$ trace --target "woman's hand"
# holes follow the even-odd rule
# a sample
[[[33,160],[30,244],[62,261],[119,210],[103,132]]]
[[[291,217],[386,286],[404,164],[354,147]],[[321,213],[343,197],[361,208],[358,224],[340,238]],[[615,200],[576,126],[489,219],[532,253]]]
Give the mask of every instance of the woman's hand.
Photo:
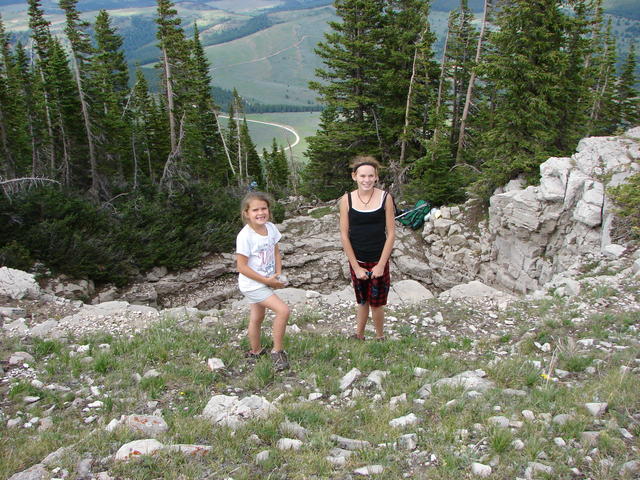
[[[361,280],[365,280],[368,279],[371,272],[359,266],[353,270],[357,278]]]
[[[385,265],[381,265],[380,262],[373,267],[372,272],[372,278],[379,278],[383,276],[384,275]]]

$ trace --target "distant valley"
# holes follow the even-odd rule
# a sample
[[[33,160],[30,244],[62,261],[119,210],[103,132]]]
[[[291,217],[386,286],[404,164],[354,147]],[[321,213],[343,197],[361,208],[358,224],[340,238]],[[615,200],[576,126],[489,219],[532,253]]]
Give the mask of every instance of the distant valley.
[[[322,66],[320,59],[314,54],[314,49],[329,29],[328,22],[337,20],[333,6],[326,0],[227,0],[213,1],[194,0],[175,3],[186,34],[191,35],[196,23],[211,67],[215,98],[224,110],[228,104],[230,92],[234,87],[250,104],[279,106],[273,110],[318,108],[315,93],[308,88],[308,82],[314,78],[316,69]],[[154,64],[158,55],[155,34],[156,1],[151,0],[80,0],[78,7],[86,19],[93,20],[99,9],[107,9],[124,41],[124,47],[127,59],[133,69],[136,64],[140,64],[153,85],[157,84]],[[631,41],[640,39],[640,3],[635,0],[605,0],[605,9],[610,14],[620,50],[625,53]],[[24,42],[28,41],[27,5],[25,1],[0,0],[4,26],[15,38]],[[437,0],[432,3],[430,19],[432,30],[437,34],[436,53],[442,50],[449,12],[460,4],[454,0]],[[53,31],[62,31],[64,17],[56,2],[45,0],[43,4]],[[469,5],[476,13],[481,11],[482,1],[472,0]],[[266,145],[258,141],[259,151],[270,144],[270,139]],[[301,114],[296,117],[306,119],[315,114]],[[274,113],[269,117],[276,122],[278,114]],[[286,137],[278,138],[279,142],[286,143]]]

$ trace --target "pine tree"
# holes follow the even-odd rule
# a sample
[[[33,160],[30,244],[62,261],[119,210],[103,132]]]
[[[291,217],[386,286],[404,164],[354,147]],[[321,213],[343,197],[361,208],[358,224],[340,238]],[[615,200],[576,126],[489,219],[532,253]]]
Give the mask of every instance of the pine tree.
[[[635,86],[639,83],[636,74],[636,70],[637,62],[635,50],[635,42],[631,42],[627,56],[622,66],[617,87],[617,97],[619,104],[620,117],[619,124],[622,129],[627,129],[640,124],[640,99],[638,90]]]
[[[489,39],[491,47],[480,70],[484,78],[494,89],[494,105],[485,104],[483,115],[489,120],[480,140],[481,146],[475,153],[484,161],[482,178],[475,184],[475,191],[487,199],[494,189],[520,173],[534,174],[539,164],[549,156],[561,153],[556,144],[558,133],[557,119],[561,118],[560,109],[568,106],[562,101],[564,66],[568,64],[566,46],[566,16],[562,14],[560,0],[544,0],[533,2],[525,0],[515,0],[502,7],[497,20],[499,29],[491,33]]]
[[[616,41],[612,31],[612,24],[611,19],[608,20],[604,36],[602,37],[603,45],[600,56],[597,60],[598,70],[596,80],[592,94],[592,102],[589,116],[590,122],[589,135],[607,135],[612,133],[616,130],[620,116],[620,107],[616,99],[616,73],[617,51]]]
[[[46,147],[51,140],[48,134],[48,125],[46,111],[44,87],[37,69],[31,67],[28,55],[22,44],[18,42],[15,51],[15,60],[16,76],[19,86],[19,97],[24,100],[26,119],[25,127],[28,135],[29,149],[31,153],[31,162],[29,174],[34,177],[44,175],[45,169]]]
[[[168,125],[167,120],[149,93],[147,81],[139,66],[136,70],[136,80],[131,95],[126,113],[131,130],[131,145],[130,156],[133,162],[134,186],[138,187],[138,183],[146,183],[155,184],[159,179],[162,173],[163,161],[168,155],[170,151],[168,136]]]
[[[186,167],[183,163],[183,141],[186,129],[189,125],[186,118],[188,113],[185,109],[189,110],[188,93],[192,71],[189,67],[189,46],[181,26],[181,22],[173,3],[169,0],[157,0],[157,22],[158,28],[156,36],[158,40],[161,53],[161,59],[160,64],[163,101],[165,106],[169,125],[169,136],[171,151],[165,163],[160,184],[171,190],[175,181],[183,178],[186,173]]]
[[[127,102],[128,90],[128,69],[122,48],[123,40],[111,25],[111,20],[106,10],[100,10],[95,21],[95,35],[96,49],[90,64],[90,78],[93,97],[93,114],[96,124],[96,137],[100,145],[101,169],[111,177],[118,175],[121,181],[129,178],[133,173],[133,167],[130,162],[129,151],[129,126],[124,115],[124,108]]]
[[[332,112],[336,112],[329,123],[329,115],[325,115],[316,137],[330,136],[333,146],[329,155],[325,150],[317,149],[315,140],[309,140],[308,154],[311,170],[324,171],[322,181],[307,186],[310,192],[323,196],[333,183],[342,184],[347,171],[347,166],[351,158],[361,152],[380,153],[380,146],[375,127],[381,123],[373,110],[377,101],[372,92],[372,83],[378,76],[379,45],[382,37],[384,0],[339,0],[335,3],[336,13],[342,21],[329,23],[333,31],[325,34],[325,41],[318,44],[316,51],[327,67],[316,70],[316,76],[323,82],[311,82],[309,87],[318,92],[321,102]]]
[[[270,153],[265,155],[265,169],[267,173],[267,189],[277,198],[281,198],[287,195],[288,189],[290,172],[288,166],[284,149],[280,148],[274,138],[272,142],[272,148]]]
[[[460,8],[451,12],[449,20],[449,33],[450,39],[447,51],[447,62],[451,67],[450,77],[452,90],[451,94],[450,123],[450,135],[451,153],[453,157],[457,157],[458,140],[460,132],[460,126],[465,104],[466,95],[474,62],[478,34],[472,26],[473,14],[469,8],[467,0],[461,0]]]
[[[262,163],[250,135],[246,117],[245,117],[240,127],[240,141],[242,146],[242,150],[244,158],[244,162],[246,169],[247,183],[255,181],[261,189],[265,183],[264,179]]]
[[[93,128],[93,121],[87,96],[87,64],[90,60],[93,52],[89,35],[86,30],[90,24],[81,19],[77,6],[77,0],[59,0],[60,7],[65,11],[66,21],[65,31],[71,47],[72,64],[80,105],[88,149],[91,182],[90,193],[97,198],[99,194],[100,180]]]
[[[221,136],[219,134],[216,113],[220,109],[213,101],[211,90],[211,78],[209,74],[209,63],[206,57],[200,39],[197,23],[194,27],[194,35],[192,40],[191,59],[193,75],[193,85],[196,110],[196,123],[202,142],[203,161],[196,169],[198,176],[216,183],[227,183],[230,176],[229,167],[227,161]]]

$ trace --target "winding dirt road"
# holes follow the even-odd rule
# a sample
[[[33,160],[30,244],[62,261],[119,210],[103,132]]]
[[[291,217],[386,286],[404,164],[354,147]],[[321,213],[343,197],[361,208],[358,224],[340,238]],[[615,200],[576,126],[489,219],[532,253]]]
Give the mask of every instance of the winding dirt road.
[[[289,150],[297,145],[300,141],[300,137],[293,127],[286,125],[276,123],[272,122],[259,121],[259,120],[246,119],[247,122],[257,123],[276,127],[281,128],[293,134],[295,138],[295,141],[283,149],[285,150]],[[229,116],[223,115],[219,115],[220,118],[229,118]]]

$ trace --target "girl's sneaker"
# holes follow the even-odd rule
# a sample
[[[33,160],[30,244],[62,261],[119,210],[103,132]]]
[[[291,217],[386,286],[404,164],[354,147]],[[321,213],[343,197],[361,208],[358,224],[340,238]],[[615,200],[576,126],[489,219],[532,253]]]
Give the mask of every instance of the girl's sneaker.
[[[287,354],[284,350],[277,352],[271,352],[271,357],[276,371],[281,371],[285,370],[289,368],[289,363],[288,359]]]
[[[267,350],[263,347],[259,352],[255,353],[250,350],[249,351],[245,353],[245,358],[250,359],[248,360],[256,361],[261,357],[267,354]]]

